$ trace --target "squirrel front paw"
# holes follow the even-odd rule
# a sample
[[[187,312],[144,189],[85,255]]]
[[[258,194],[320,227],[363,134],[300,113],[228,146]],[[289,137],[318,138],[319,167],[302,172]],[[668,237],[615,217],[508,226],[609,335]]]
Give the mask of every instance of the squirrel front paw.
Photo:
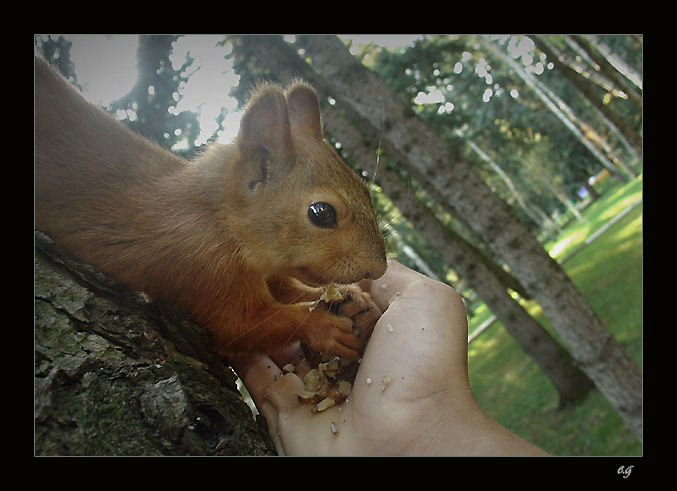
[[[353,285],[349,285],[344,287],[340,287],[339,290],[343,296],[343,300],[338,304],[337,315],[348,317],[353,320],[353,332],[360,342],[361,347],[365,344],[372,332],[375,325],[381,315],[381,311],[371,298],[369,294],[359,289],[359,287]]]
[[[356,336],[353,331],[353,322],[350,318],[342,316],[337,316],[330,312],[326,312],[321,322],[313,326],[311,330],[306,332],[305,340],[310,346],[314,350],[327,356],[338,356],[343,359],[350,360],[355,359],[361,346],[360,340]]]
[[[322,321],[313,324],[311,331],[306,333],[305,340],[311,348],[325,356],[338,356],[345,360],[352,360],[358,357],[362,351],[377,321],[380,317],[381,312],[369,295],[353,285],[349,285],[336,288],[332,286],[327,288],[317,304],[313,308],[318,316],[322,311]]]

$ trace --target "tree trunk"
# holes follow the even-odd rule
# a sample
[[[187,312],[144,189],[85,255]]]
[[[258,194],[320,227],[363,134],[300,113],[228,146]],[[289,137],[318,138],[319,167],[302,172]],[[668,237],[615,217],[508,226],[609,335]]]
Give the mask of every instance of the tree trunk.
[[[605,73],[608,77],[611,77],[628,90],[632,88],[625,82],[628,81],[641,91],[643,90],[642,76],[633,69],[619,57],[615,55],[609,47],[596,35],[573,35],[571,36],[588,54],[600,66],[600,70]]]
[[[555,115],[565,127],[571,131],[578,140],[599,162],[625,182],[636,177],[634,171],[624,162],[612,153],[608,145],[603,144],[601,139],[590,125],[580,120],[566,104],[547,87],[532,75],[528,73],[506,53],[498,49],[489,39],[485,38],[483,44],[491,53],[509,66],[527,85],[534,93]],[[607,155],[603,155],[598,146],[602,148]],[[591,139],[587,135],[592,135]]]
[[[151,303],[109,279],[93,268],[69,257],[44,234],[36,231],[35,282],[35,455],[274,455],[274,448],[242,399],[235,385],[235,375],[213,350],[207,332],[172,307]]]
[[[516,277],[543,309],[578,364],[595,383],[641,442],[642,436],[642,384],[639,369],[600,321],[586,300],[569,279],[559,265],[551,258],[523,224],[518,221],[511,209],[492,192],[468,164],[460,159],[455,151],[392,92],[379,77],[357,61],[336,36],[297,36],[297,42],[333,91],[331,95],[341,107],[349,109],[363,122],[369,122],[374,132],[383,131],[383,149],[388,144],[407,157],[408,171],[456,217],[464,217],[464,222],[498,255],[507,263]]]
[[[466,144],[502,178],[511,191],[518,202],[522,209],[533,221],[539,225],[541,229],[546,230],[552,239],[555,240],[555,236],[551,233],[551,229],[555,230],[557,234],[561,234],[562,230],[544,211],[532,203],[528,205],[525,199],[517,189],[512,180],[495,162],[471,140],[467,139]],[[456,132],[459,136],[463,136],[460,132]]]
[[[353,124],[341,114],[339,109],[330,105],[323,84],[305,62],[298,63],[298,57],[280,38],[250,39],[242,53],[247,59],[256,59],[258,65],[267,67],[271,73],[283,80],[300,75],[315,86],[322,105],[323,123],[326,134],[335,138],[354,161],[384,189],[387,195],[432,247],[437,250],[460,275],[467,280],[528,356],[532,358],[551,381],[558,392],[560,407],[564,407],[581,398],[592,388],[592,382],[573,362],[572,358],[506,291],[506,282],[516,291],[524,289],[514,281],[507,282],[505,276],[510,276],[503,270],[498,274],[494,263],[489,264],[484,256],[452,230],[441,223],[434,214],[412,193],[408,192],[408,184],[397,172],[386,168],[384,163],[377,169],[376,151]]]
[[[566,79],[579,90],[580,93],[589,101],[591,105],[597,109],[606,122],[608,127],[621,139],[627,140],[634,148],[635,154],[642,151],[642,140],[640,135],[616,113],[603,103],[602,99],[595,94],[591,87],[583,77],[572,68],[564,63],[556,53],[556,49],[550,45],[546,39],[542,36],[530,36],[538,49],[544,53]]]

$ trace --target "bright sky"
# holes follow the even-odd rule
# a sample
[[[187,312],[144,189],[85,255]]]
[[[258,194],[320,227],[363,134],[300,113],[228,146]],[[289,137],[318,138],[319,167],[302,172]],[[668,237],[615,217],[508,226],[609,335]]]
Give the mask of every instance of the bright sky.
[[[181,92],[182,98],[176,108],[177,112],[188,110],[197,112],[202,132],[196,143],[203,144],[217,127],[215,120],[224,106],[228,112],[224,124],[225,128],[219,137],[219,141],[226,143],[236,136],[241,115],[236,111],[237,101],[228,95],[232,87],[239,83],[239,76],[232,71],[232,61],[223,59],[230,52],[228,47],[216,47],[217,42],[223,39],[223,35],[187,35],[176,41],[173,46],[172,62],[176,69],[183,64],[187,51],[196,59],[191,70],[200,67],[190,78]],[[137,35],[103,35],[79,34],[75,35],[63,35],[72,41],[71,58],[74,64],[79,83],[85,87],[85,97],[92,102],[106,106],[129,92],[137,78],[136,59]],[[392,49],[406,46],[419,36],[411,35],[370,35],[363,34],[341,36],[352,39],[355,43],[367,44],[371,41]]]
[[[217,47],[216,43],[224,38],[220,35],[190,35],[181,38],[175,42],[171,60],[176,69],[183,64],[187,51],[195,60],[190,70],[201,69],[192,75],[181,92],[182,97],[176,108],[177,112],[188,110],[198,112],[201,130],[197,143],[204,143],[217,127],[215,120],[223,106],[229,111],[224,123],[225,129],[219,139],[223,141],[230,141],[237,133],[240,115],[236,111],[237,101],[228,95],[232,87],[239,83],[239,77],[232,71],[232,61],[223,59],[229,52],[228,47]],[[79,83],[85,87],[84,95],[88,100],[105,106],[129,92],[137,78],[136,61],[137,35],[64,35],[72,41],[71,58],[74,64]]]
[[[232,71],[232,61],[223,58],[230,53],[230,47],[216,47],[217,43],[223,39],[223,35],[187,35],[177,40],[173,46],[172,62],[176,69],[182,65],[188,52],[196,59],[190,70],[195,71],[181,90],[182,97],[175,111],[189,110],[197,113],[201,131],[196,143],[203,144],[217,128],[215,120],[224,106],[228,112],[218,140],[227,144],[236,136],[241,114],[236,112],[237,101],[228,95],[232,87],[239,83],[239,76]],[[85,97],[91,101],[105,106],[128,93],[137,79],[136,62],[137,35],[103,35],[80,34],[64,36],[72,40],[71,57],[75,65],[79,83],[85,87]],[[410,45],[422,35],[400,34],[352,34],[339,37],[353,41],[352,51],[356,52],[361,46],[372,42],[392,50],[399,49]],[[541,74],[545,67],[541,60],[534,60],[530,53],[534,43],[527,37],[500,35],[490,37],[503,43],[508,42],[508,50],[515,60],[521,58],[526,70]],[[493,83],[485,60],[481,59],[475,70],[480,78],[484,78],[488,86],[483,94],[483,101],[488,102],[496,90],[503,90]],[[446,99],[443,93],[434,86],[419,93],[415,101],[418,104],[441,103]],[[439,108],[439,112],[450,113],[454,108],[453,103],[448,102]],[[455,68],[458,74],[464,66],[459,62]],[[510,95],[515,98],[519,96],[517,91],[513,90]]]
[[[340,35],[341,38],[352,40],[355,45],[352,51],[355,55],[358,43],[366,45],[373,41],[377,46],[382,46],[392,50],[399,48],[403,48],[411,44],[423,35],[403,34],[355,34],[351,35]]]

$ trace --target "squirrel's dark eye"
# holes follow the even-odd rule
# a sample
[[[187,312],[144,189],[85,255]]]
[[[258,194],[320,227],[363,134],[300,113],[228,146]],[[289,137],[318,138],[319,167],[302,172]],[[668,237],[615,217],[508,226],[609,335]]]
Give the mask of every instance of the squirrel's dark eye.
[[[336,226],[337,220],[335,208],[326,202],[315,202],[310,205],[308,209],[308,217],[313,224],[322,228],[332,228]]]

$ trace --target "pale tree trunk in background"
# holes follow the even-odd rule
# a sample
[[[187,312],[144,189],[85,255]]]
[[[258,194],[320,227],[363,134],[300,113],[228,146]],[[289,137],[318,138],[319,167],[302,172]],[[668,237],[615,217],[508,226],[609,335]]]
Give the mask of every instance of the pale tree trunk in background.
[[[559,234],[563,233],[561,229],[543,210],[532,203],[528,204],[522,195],[516,188],[510,177],[494,161],[471,140],[466,139],[466,144],[500,176],[509,188],[525,213],[536,223],[543,229],[547,230],[553,241],[556,237],[552,235],[550,228],[554,229]],[[462,137],[463,135],[458,132],[455,133]]]
[[[564,35],[564,43],[573,50],[580,58],[584,62],[590,67],[592,73],[591,78],[600,84],[610,85],[613,89],[622,91],[628,96],[628,100],[641,112],[642,106],[641,90],[637,92],[632,85],[626,83],[623,77],[619,77],[617,72],[600,53],[599,53],[586,41],[584,36],[568,35]]]
[[[538,49],[542,51],[568,81],[577,88],[582,95],[589,101],[591,105],[599,111],[600,115],[607,126],[616,136],[623,143],[633,150],[633,155],[637,156],[642,149],[642,140],[639,134],[615,112],[607,105],[603,103],[602,99],[592,90],[593,86],[590,82],[568,65],[561,60],[556,48],[552,46],[543,36],[530,36]]]
[[[450,212],[464,221],[482,241],[504,260],[515,276],[542,308],[577,363],[606,397],[641,442],[642,436],[642,383],[639,369],[600,321],[586,300],[555,261],[549,256],[507,205],[487,187],[476,173],[449,145],[394,94],[378,76],[359,63],[337,37],[331,36],[297,36],[297,43],[332,90],[331,95],[343,109],[352,113],[363,122],[369,122],[376,135],[383,131],[384,150],[386,142],[407,158],[405,164],[409,173]]]
[[[643,86],[642,75],[634,70],[620,58],[614,54],[610,48],[605,44],[599,36],[595,35],[572,35],[571,37],[599,64],[600,70],[610,77],[617,83],[627,91],[638,89],[642,92]],[[632,85],[628,85],[628,80]],[[621,74],[621,77],[616,76]]]

